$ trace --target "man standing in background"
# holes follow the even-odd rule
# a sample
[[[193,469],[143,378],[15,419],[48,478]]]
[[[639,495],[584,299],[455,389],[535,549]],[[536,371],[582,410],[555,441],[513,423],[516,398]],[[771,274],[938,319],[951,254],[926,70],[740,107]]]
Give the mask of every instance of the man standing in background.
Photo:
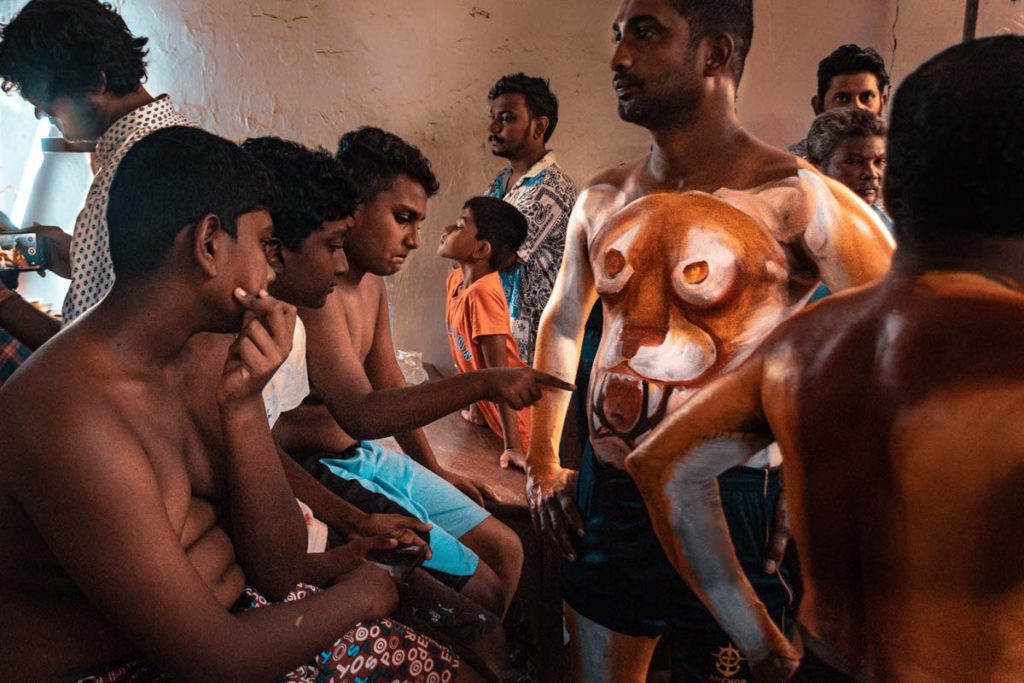
[[[571,179],[556,162],[554,153],[546,147],[556,127],[558,119],[558,102],[546,80],[517,73],[501,77],[489,92],[490,112],[489,140],[493,155],[508,159],[508,166],[499,173],[487,191],[488,195],[502,199],[515,206],[528,220],[528,233],[514,260],[502,266],[500,273],[509,306],[513,334],[523,362],[531,364],[541,314],[550,296],[561,262],[569,216],[578,194]]]
[[[839,47],[819,62],[817,76],[817,93],[811,100],[812,108],[816,116],[828,111],[838,109],[858,109],[882,116],[888,99],[888,88],[890,80],[884,61],[880,54],[872,48],[863,48],[855,44],[846,44]],[[807,159],[807,140],[803,139],[787,148],[788,153]]]
[[[71,323],[106,295],[115,280],[109,250],[106,212],[109,189],[118,164],[132,146],[152,132],[166,127],[194,125],[176,111],[166,94],[153,98],[142,85],[146,77],[147,38],[133,36],[122,18],[108,6],[95,0],[31,0],[0,33],[0,78],[5,93],[15,89],[33,106],[37,117],[48,116],[68,140],[95,140],[94,167],[96,172],[84,206],[77,219],[70,251],[71,285],[63,306],[63,323]]]

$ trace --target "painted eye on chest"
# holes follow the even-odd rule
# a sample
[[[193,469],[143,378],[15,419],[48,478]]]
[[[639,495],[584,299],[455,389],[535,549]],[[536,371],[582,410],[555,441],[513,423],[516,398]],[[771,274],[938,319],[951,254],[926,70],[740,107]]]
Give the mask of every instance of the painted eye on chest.
[[[711,306],[722,302],[732,291],[738,275],[738,268],[735,255],[725,248],[716,246],[711,252],[699,256],[689,255],[680,260],[673,270],[671,279],[674,291],[686,304],[699,308]]]
[[[634,273],[633,267],[628,263],[625,255],[617,249],[612,248],[607,251],[603,258],[603,262],[595,274],[595,287],[599,294],[607,295],[620,293]]]
[[[596,257],[592,263],[595,279],[595,288],[600,295],[614,295],[622,291],[634,273],[634,268],[631,264],[629,256],[632,247],[640,232],[638,226],[628,230],[616,238],[601,251],[596,252]]]

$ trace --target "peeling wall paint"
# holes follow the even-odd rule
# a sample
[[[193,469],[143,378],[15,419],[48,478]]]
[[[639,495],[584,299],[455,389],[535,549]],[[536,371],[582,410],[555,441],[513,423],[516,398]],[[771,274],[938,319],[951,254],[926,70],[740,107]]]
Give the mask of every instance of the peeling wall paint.
[[[619,4],[617,0],[427,0],[260,0],[208,2],[203,0],[114,0],[133,32],[150,37],[150,90],[170,93],[187,114],[209,129],[231,138],[274,134],[334,149],[340,133],[361,125],[380,125],[419,145],[432,160],[442,184],[441,196],[431,202],[420,249],[395,279],[395,335],[398,346],[423,351],[426,361],[450,365],[443,327],[443,290],[448,264],[433,254],[443,224],[456,216],[464,199],[483,190],[502,164],[486,149],[487,92],[497,77],[515,70],[548,77],[561,102],[560,120],[551,145],[565,168],[579,184],[602,168],[642,155],[650,143],[644,131],[618,121],[608,62],[612,50],[610,26]],[[896,83],[925,58],[960,39],[964,0],[756,0],[756,34],[739,95],[739,116],[757,134],[780,147],[802,138],[811,122],[817,60],[843,42],[876,46],[892,64]],[[1006,30],[1024,31],[1023,0],[982,0],[979,35]],[[23,0],[0,0],[0,16],[9,17],[24,4]],[[23,118],[25,109],[0,108],[5,139],[15,111]],[[17,127],[35,125],[18,119]]]

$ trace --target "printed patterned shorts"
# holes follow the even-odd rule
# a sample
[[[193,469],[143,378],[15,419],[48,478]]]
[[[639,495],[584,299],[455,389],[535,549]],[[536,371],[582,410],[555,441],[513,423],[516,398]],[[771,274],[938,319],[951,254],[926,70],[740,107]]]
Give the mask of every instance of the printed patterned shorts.
[[[361,623],[319,654],[313,661],[277,679],[276,683],[452,683],[459,666],[459,660],[449,649],[390,619],[382,619]],[[80,679],[78,683],[169,683],[170,679],[154,665],[143,660],[136,660],[110,667],[100,674]],[[246,587],[233,610],[237,612],[266,606],[270,603],[254,589]],[[300,584],[283,601],[288,602],[303,599],[320,590],[305,584]]]

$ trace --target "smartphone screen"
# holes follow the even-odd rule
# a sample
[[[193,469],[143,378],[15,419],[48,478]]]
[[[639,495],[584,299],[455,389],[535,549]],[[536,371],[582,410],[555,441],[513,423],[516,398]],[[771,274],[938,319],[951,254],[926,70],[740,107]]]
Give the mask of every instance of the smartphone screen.
[[[27,271],[40,270],[44,268],[45,262],[42,246],[36,233],[26,232],[14,234],[0,234],[0,270],[12,271]]]

